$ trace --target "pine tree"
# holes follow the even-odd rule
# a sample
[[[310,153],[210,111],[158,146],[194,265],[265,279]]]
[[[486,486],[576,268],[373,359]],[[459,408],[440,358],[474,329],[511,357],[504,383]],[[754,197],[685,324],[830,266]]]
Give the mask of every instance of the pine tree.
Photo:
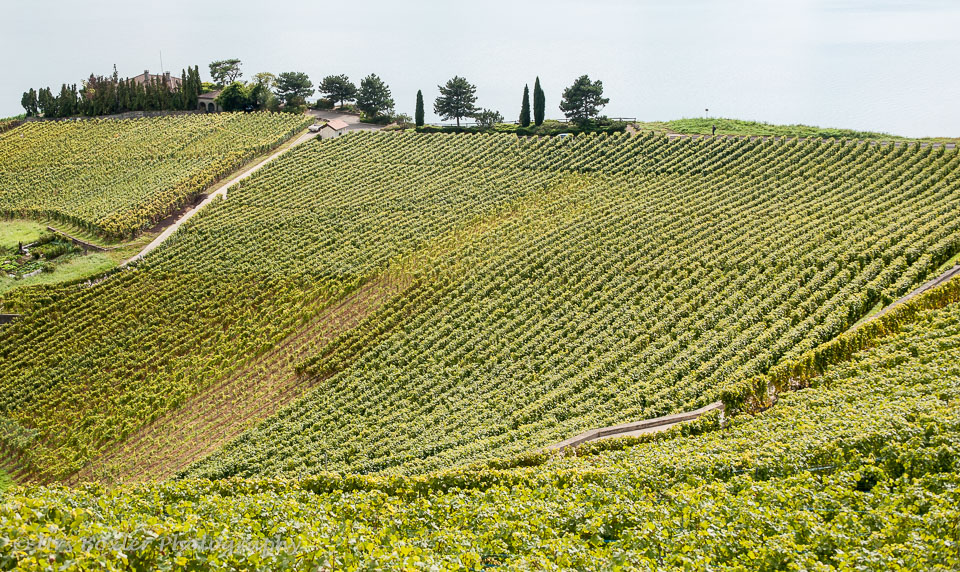
[[[476,105],[476,86],[470,83],[463,77],[455,76],[444,85],[438,86],[440,96],[435,100],[434,111],[444,120],[455,119],[459,128],[461,118],[469,117],[478,111]]]
[[[415,123],[416,127],[422,127],[424,124],[424,116],[425,116],[423,95],[421,90],[418,90],[416,98]]]
[[[367,118],[372,119],[380,117],[391,117],[393,113],[395,103],[390,88],[375,74],[371,74],[360,81],[360,87],[356,95],[356,102],[357,106]]]
[[[541,87],[539,77],[537,77],[535,83],[533,98],[534,98],[534,121],[536,126],[542,125],[544,121],[545,107],[545,97]]]
[[[560,107],[567,118],[579,124],[590,121],[598,115],[600,109],[609,103],[609,99],[603,97],[603,86],[601,80],[591,81],[588,75],[584,75],[577,78],[572,86],[564,90]]]
[[[527,85],[524,86],[521,110],[519,122],[522,127],[528,127],[531,121],[530,114],[530,106],[529,89]]]

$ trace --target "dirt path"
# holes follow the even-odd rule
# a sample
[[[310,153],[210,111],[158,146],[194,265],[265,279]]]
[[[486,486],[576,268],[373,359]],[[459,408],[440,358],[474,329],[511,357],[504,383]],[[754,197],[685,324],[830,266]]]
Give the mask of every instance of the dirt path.
[[[383,129],[383,125],[367,123],[361,123],[358,115],[340,112],[332,110],[308,110],[306,115],[326,121],[338,119],[347,123],[346,131],[374,131]]]
[[[320,351],[324,345],[340,334],[353,328],[408,285],[405,280],[385,277],[365,285],[342,301],[322,310],[313,318],[282,341],[274,348],[215,384],[205,389],[174,410],[170,411],[94,459],[93,463],[65,482],[69,484],[92,480],[104,482],[130,482],[168,478],[232,440],[251,427],[316,387],[324,378],[299,376],[294,369],[298,363]]]
[[[715,402],[696,410],[685,412],[613,426],[590,430],[545,448],[545,450],[560,450],[570,447],[575,447],[588,442],[617,437],[634,436],[666,430],[678,424],[696,419],[705,413],[715,410],[722,410],[724,405],[720,402]]]
[[[174,222],[137,254],[125,262],[120,266],[125,266],[144,257],[148,253],[155,249],[177,231],[179,227],[219,196],[226,197],[228,188],[245,179],[289,150],[315,137],[317,134],[308,132],[298,136],[290,145],[283,145],[264,159],[254,165],[244,169],[226,182],[197,205],[187,210]]]
[[[879,318],[898,306],[929,290],[938,286],[952,279],[960,274],[960,263],[944,272],[938,276],[930,280],[911,292],[897,300],[883,309],[875,315],[864,321],[865,322]]]

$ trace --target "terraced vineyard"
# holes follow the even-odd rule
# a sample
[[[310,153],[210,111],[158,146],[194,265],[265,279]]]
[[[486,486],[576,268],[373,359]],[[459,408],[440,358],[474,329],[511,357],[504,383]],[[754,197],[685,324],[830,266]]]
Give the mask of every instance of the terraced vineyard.
[[[50,219],[64,221],[111,239],[125,238],[155,223],[193,201],[207,187],[251,158],[268,150],[305,126],[304,118],[285,114],[256,113],[177,116],[126,120],[102,120],[28,123],[0,134],[0,216]]]
[[[800,362],[820,362],[824,374],[810,380],[813,388],[781,395],[776,407],[760,415],[736,415],[721,429],[717,413],[664,433],[587,445],[571,454],[543,453],[413,477],[326,474],[295,481],[260,479],[190,480],[114,488],[103,487],[14,489],[0,508],[0,566],[30,569],[48,566],[223,568],[478,569],[482,567],[655,570],[700,568],[793,569],[903,569],[948,570],[960,568],[960,457],[960,285],[955,280],[883,318],[888,334],[873,339],[872,347],[835,363],[824,359],[836,351],[822,347],[798,357]]]
[[[69,478],[138,479],[171,476],[304,476],[330,471],[417,473],[528,451],[590,428],[704,405],[742,381],[837,336],[873,308],[908,291],[960,250],[960,158],[955,150],[829,142],[671,141],[655,136],[594,136],[557,139],[376,133],[302,145],[258,172],[183,227],[170,241],[138,264],[96,284],[46,288],[19,294],[17,305],[26,318],[0,331],[0,411],[5,468],[17,479],[47,481]]]

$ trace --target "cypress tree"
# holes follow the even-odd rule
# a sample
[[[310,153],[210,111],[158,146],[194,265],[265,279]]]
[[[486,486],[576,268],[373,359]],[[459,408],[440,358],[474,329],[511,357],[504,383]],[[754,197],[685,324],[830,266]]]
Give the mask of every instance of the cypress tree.
[[[537,77],[535,82],[534,93],[533,95],[534,99],[534,121],[536,126],[541,126],[544,120],[545,106],[545,97],[541,87],[539,77]]]
[[[424,125],[424,118],[425,114],[424,109],[424,102],[422,92],[421,90],[418,90],[416,98],[415,120],[415,124],[418,128]]]
[[[189,89],[186,70],[182,68],[180,86],[178,91],[179,99],[179,105],[178,109],[183,110],[190,109],[187,106],[190,98],[188,93]]]
[[[529,89],[527,85],[524,86],[521,110],[519,122],[522,127],[528,127],[531,121],[530,114],[530,106]]]

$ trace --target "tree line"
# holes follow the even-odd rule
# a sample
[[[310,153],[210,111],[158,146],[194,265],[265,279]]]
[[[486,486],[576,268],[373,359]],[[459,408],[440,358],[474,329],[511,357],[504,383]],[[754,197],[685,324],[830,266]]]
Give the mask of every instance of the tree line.
[[[497,111],[477,107],[476,86],[462,77],[456,76],[438,87],[440,94],[434,102],[434,112],[445,121],[456,120],[458,128],[462,119],[473,118],[481,128],[504,122],[503,116]],[[601,80],[593,81],[586,74],[576,79],[574,83],[563,91],[560,108],[567,119],[582,126],[599,118],[599,112],[610,100],[603,97],[603,86]],[[545,120],[545,96],[538,76],[534,84],[532,109],[533,113],[532,121],[535,126],[541,126]],[[531,106],[529,85],[524,85],[518,124],[522,127],[529,127],[531,123]],[[415,116],[417,127],[424,126],[423,92],[418,90]]]
[[[408,116],[395,113],[393,100],[390,89],[376,74],[371,74],[361,81],[359,88],[345,74],[326,76],[317,88],[324,97],[317,104],[319,108],[334,109],[338,103],[341,110],[354,108],[370,120],[388,118],[402,123],[410,120]],[[455,76],[442,85],[438,85],[439,96],[434,100],[434,112],[445,121],[455,120],[459,128],[463,119],[472,118],[479,126],[488,127],[504,121],[503,115],[498,111],[477,106],[476,86],[463,77]],[[593,81],[584,74],[563,92],[560,107],[567,119],[581,125],[597,119],[600,111],[610,100],[603,96],[602,81]],[[541,126],[545,120],[545,96],[538,76],[534,83],[532,106],[529,85],[524,86],[519,123],[522,127]],[[425,124],[425,105],[422,90],[418,90],[413,121],[419,127]]]
[[[131,78],[120,78],[115,67],[111,76],[99,76],[92,74],[80,84],[63,84],[56,95],[49,87],[37,89],[31,88],[22,94],[21,103],[27,116],[61,117],[78,116],[96,116],[135,111],[191,110],[197,107],[199,94],[204,90],[197,66],[182,70],[179,87],[167,82],[162,75],[154,77],[148,81],[138,82]]]
[[[256,73],[249,82],[242,81],[241,60],[234,58],[211,62],[208,66],[212,83],[202,82],[197,66],[183,70],[178,86],[158,75],[142,82],[119,78],[115,66],[112,76],[91,75],[80,86],[63,84],[57,96],[48,88],[24,92],[21,102],[27,116],[64,117],[79,115],[94,116],[134,111],[196,110],[200,94],[219,89],[216,101],[224,111],[280,110],[302,113],[316,88],[304,72]],[[324,96],[315,104],[319,108],[333,109],[338,102],[341,110],[358,111],[364,121],[408,123],[412,120],[418,128],[426,124],[423,91],[418,90],[414,118],[396,112],[391,89],[378,75],[371,73],[356,85],[345,74],[325,76],[316,89]],[[471,118],[482,128],[505,122],[500,111],[477,107],[476,86],[463,77],[456,76],[438,86],[439,96],[434,100],[433,111],[445,121],[455,120],[459,128],[463,119]],[[582,126],[598,119],[600,110],[610,101],[603,96],[603,83],[584,74],[562,92],[560,109],[568,120]],[[541,126],[545,120],[545,96],[538,76],[531,96],[529,85],[524,86],[518,123],[522,127]]]
[[[243,111],[264,110],[302,113],[306,107],[307,99],[314,93],[314,86],[306,73],[293,71],[276,74],[269,72],[260,72],[253,75],[251,80],[247,82],[242,81],[241,59],[216,60],[208,65],[213,86],[221,91],[215,100],[224,111]]]

